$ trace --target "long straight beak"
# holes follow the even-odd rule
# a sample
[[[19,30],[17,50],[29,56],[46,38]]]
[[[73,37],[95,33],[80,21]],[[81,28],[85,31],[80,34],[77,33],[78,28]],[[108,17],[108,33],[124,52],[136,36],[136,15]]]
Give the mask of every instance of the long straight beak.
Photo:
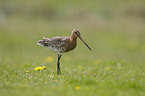
[[[85,41],[79,36],[79,38],[91,51],[91,49]]]

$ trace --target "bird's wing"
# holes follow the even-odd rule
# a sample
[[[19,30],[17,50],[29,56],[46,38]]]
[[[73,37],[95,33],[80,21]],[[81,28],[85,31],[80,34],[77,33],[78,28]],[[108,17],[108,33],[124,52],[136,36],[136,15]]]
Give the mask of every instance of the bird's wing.
[[[51,44],[59,47],[64,46],[66,46],[64,45],[68,42],[69,38],[70,37],[54,37],[50,39]]]

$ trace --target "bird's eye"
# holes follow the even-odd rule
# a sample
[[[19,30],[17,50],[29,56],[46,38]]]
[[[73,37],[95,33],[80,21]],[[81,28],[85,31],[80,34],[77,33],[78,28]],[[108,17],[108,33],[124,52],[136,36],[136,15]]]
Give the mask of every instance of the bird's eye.
[[[75,32],[76,35],[79,36],[80,36],[80,33],[79,32]]]

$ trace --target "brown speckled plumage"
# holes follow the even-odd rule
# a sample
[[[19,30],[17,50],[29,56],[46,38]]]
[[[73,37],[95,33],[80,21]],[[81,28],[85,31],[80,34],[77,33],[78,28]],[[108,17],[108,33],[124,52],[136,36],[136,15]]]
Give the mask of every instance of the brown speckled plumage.
[[[72,31],[71,37],[66,37],[68,36],[63,37],[59,37],[47,38],[43,37],[43,40],[39,40],[37,44],[44,47],[51,49],[58,52],[59,53],[67,52],[72,50],[75,49],[75,48],[77,44],[77,37],[80,36],[81,36],[79,30],[76,29]],[[78,32],[78,36],[74,33],[77,32]]]

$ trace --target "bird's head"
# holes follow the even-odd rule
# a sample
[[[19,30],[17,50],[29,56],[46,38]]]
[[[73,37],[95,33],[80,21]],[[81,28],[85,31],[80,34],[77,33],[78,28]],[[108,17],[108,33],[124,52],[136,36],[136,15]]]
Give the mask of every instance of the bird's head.
[[[79,37],[81,36],[79,29],[78,31],[78,29],[74,29],[72,32],[71,36],[76,37],[74,38]]]
[[[74,38],[78,38],[77,37],[88,47],[91,51],[91,49],[87,44],[82,38],[79,30],[78,29],[74,29],[72,32],[71,36]]]

